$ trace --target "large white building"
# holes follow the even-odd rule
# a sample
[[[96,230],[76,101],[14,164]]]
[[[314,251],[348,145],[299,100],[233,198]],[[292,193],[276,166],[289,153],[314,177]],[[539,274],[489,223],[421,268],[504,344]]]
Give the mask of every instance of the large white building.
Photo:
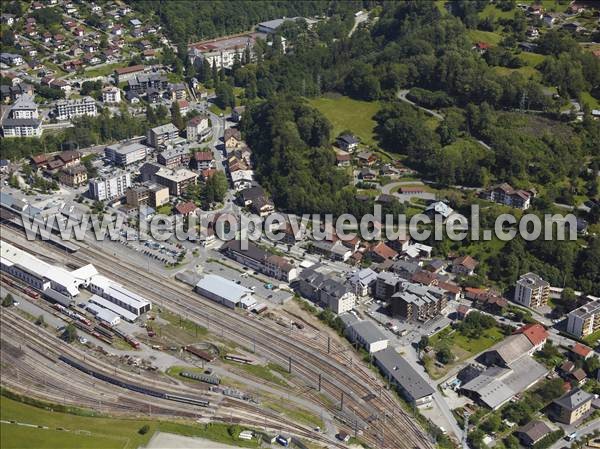
[[[526,273],[521,276],[516,285],[514,297],[513,301],[526,307],[538,308],[548,303],[550,285],[539,276],[533,273]]]
[[[115,313],[125,320],[132,322],[144,313],[150,311],[152,307],[151,302],[121,285],[101,275],[94,275],[89,283],[89,289],[94,295],[90,301]]]
[[[24,282],[28,285],[40,291],[45,295],[62,304],[67,306],[73,303],[75,298],[79,293],[79,287],[85,283],[85,279],[77,276],[77,271],[70,272],[63,268],[51,265],[24,251],[4,241],[0,241],[0,267],[2,271],[7,273]]]
[[[131,175],[127,172],[119,172],[107,176],[90,180],[88,185],[90,196],[95,199],[100,201],[111,200],[125,195],[127,190],[131,185]]]
[[[32,96],[24,94],[17,98],[15,102],[11,107],[2,121],[2,131],[4,137],[34,137],[41,136],[42,132],[41,121],[39,118],[39,114],[37,105],[34,101]]]
[[[239,306],[246,308],[251,307],[257,303],[254,299],[252,290],[237,284],[220,276],[210,274],[205,276],[196,284],[195,289],[197,293],[227,307],[232,308]]]
[[[120,88],[113,86],[108,86],[102,90],[102,99],[103,103],[113,104],[120,103],[121,101]]]
[[[198,65],[206,63],[210,66],[214,64],[220,69],[231,69],[237,56],[241,62],[244,52],[248,49],[252,50],[256,41],[257,37],[265,37],[255,33],[251,33],[242,35],[199,42],[190,45],[188,54],[191,63]]]
[[[97,116],[97,111],[96,102],[92,97],[87,96],[79,99],[69,100],[59,100],[56,104],[56,112],[58,120],[68,120],[76,117],[85,116]]]
[[[117,165],[126,166],[145,159],[149,151],[148,147],[140,143],[118,144],[118,143],[105,147],[105,156],[113,163]]]

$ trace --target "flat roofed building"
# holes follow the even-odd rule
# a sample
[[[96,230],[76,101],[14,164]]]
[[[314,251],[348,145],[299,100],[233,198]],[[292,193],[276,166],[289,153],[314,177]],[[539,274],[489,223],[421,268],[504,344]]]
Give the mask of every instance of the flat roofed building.
[[[178,166],[183,165],[187,166],[189,164],[191,155],[190,150],[187,146],[178,146],[174,147],[169,147],[165,150],[158,154],[157,158],[157,162],[162,165],[168,168],[174,168]]]
[[[165,168],[160,168],[154,175],[155,182],[168,187],[170,195],[179,196],[185,192],[190,185],[195,185],[197,181],[198,175],[190,170],[181,168],[177,170],[173,170]]]
[[[513,301],[526,307],[538,308],[547,304],[549,296],[549,290],[550,286],[548,282],[544,281],[538,274],[530,273],[523,274],[517,282]]]
[[[158,148],[178,138],[179,134],[179,131],[172,122],[167,124],[158,126],[149,130],[147,138],[148,138],[148,144],[154,148]]]
[[[119,324],[121,320],[120,316],[112,311],[108,309],[101,307],[94,303],[89,303],[85,308],[96,317],[95,318],[109,325],[110,326],[114,326]],[[97,298],[97,294],[93,296]]]
[[[374,354],[375,363],[383,373],[384,377],[397,387],[402,395],[412,404],[416,406],[424,406],[430,404],[433,400],[433,395],[435,391],[427,381],[417,373],[411,365],[392,348],[387,348]]]
[[[197,293],[229,308],[234,308],[240,305],[245,308],[250,307],[255,303],[252,290],[244,287],[226,279],[220,276],[210,274],[205,276],[196,284],[195,289]]]
[[[371,321],[364,320],[354,323],[347,327],[346,332],[347,338],[353,342],[357,342],[365,348],[370,353],[375,353],[387,348],[388,344],[388,339],[378,327]]]
[[[582,338],[600,330],[600,299],[596,299],[570,312],[567,316],[567,332],[578,338]]]
[[[127,166],[145,159],[149,152],[148,146],[136,142],[131,143],[110,145],[105,148],[105,156],[114,164],[122,166]]]
[[[125,195],[127,190],[131,185],[131,173],[122,171],[124,172],[119,172],[99,178],[90,179],[88,185],[90,196],[95,199],[100,201],[111,200]]]
[[[123,308],[100,296],[94,294],[90,299],[90,302],[113,312],[119,316],[126,321],[133,322],[139,317],[131,312]]]

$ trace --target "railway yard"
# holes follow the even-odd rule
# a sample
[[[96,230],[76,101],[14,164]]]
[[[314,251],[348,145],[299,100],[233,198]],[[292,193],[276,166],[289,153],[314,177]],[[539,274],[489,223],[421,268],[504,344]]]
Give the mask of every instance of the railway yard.
[[[394,394],[346,345],[311,326],[283,326],[281,321],[240,310],[228,309],[198,295],[185,284],[122,260],[117,264],[112,254],[107,253],[101,242],[89,240],[79,242],[77,251],[70,253],[44,242],[26,240],[21,231],[2,224],[2,240],[56,266],[82,267],[91,264],[103,275],[146,298],[154,304],[147,329],[140,327],[135,335],[128,336],[118,332],[109,338],[101,326],[79,325],[79,331],[90,338],[88,342],[70,344],[60,339],[52,329],[39,327],[15,308],[3,310],[1,324],[3,376],[2,386],[15,392],[54,403],[91,408],[101,413],[192,420],[202,422],[229,422],[292,436],[296,440],[324,447],[346,447],[334,436],[342,432],[353,436],[373,448],[428,448],[434,445]],[[151,363],[153,358],[167,352],[182,362],[177,364],[199,373],[199,366],[224,373],[223,384],[219,386],[188,376],[167,375]],[[278,396],[282,400],[319,417],[326,430],[299,420],[266,406],[267,400]],[[3,273],[2,287],[15,294],[24,293],[42,309],[69,322],[77,321],[54,308],[41,297],[35,298]],[[268,367],[276,367],[262,389],[250,382],[260,367],[250,365],[251,371],[243,368],[254,359],[266,362]],[[115,354],[127,352],[149,355],[149,364],[129,364]],[[179,341],[175,325],[161,326],[162,315],[194,330]],[[113,339],[120,342],[113,350],[110,344]],[[197,350],[195,342],[209,349]],[[247,386],[239,380],[250,376]],[[288,322],[297,318],[285,315]]]

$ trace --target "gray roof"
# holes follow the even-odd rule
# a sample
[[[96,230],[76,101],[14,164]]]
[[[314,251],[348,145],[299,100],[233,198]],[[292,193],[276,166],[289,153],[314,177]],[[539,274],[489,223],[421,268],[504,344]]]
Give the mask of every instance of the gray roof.
[[[512,335],[506,338],[495,350],[500,357],[504,360],[506,364],[510,364],[520,358],[530,350],[532,349],[533,345],[529,339],[524,334],[515,334],[517,335]]]
[[[347,327],[351,326],[359,321],[357,317],[350,313],[345,313],[338,315],[338,316],[342,322],[343,322],[345,327]]]
[[[539,420],[535,420],[530,422],[521,428],[519,432],[527,435],[534,442],[538,441],[553,431],[547,424]]]
[[[434,394],[435,390],[417,373],[411,365],[392,348],[388,348],[374,353],[374,357],[378,365],[383,368],[398,385],[409,395],[415,400],[423,398]]]
[[[253,293],[250,289],[244,287],[226,279],[220,276],[210,274],[205,276],[196,285],[197,288],[205,291],[211,292],[235,304],[239,303],[244,296]]]
[[[359,336],[362,340],[368,344],[372,344],[378,342],[388,339],[372,321],[364,320],[363,321],[359,321],[349,326],[349,328]]]
[[[571,391],[565,395],[560,398],[555,400],[554,403],[562,408],[572,411],[577,409],[589,401],[593,400],[593,395],[585,391],[580,389],[576,389]]]
[[[173,123],[167,123],[169,124],[161,125],[151,129],[151,131],[157,134],[161,134],[168,133],[178,132],[178,130]]]
[[[27,94],[23,94],[18,97],[12,106],[11,110],[32,110],[30,109],[36,110],[38,107],[33,98],[33,97]]]
[[[549,283],[541,278],[540,276],[534,273],[529,272],[520,276],[519,280],[516,282],[519,284],[531,288],[536,288],[545,287],[549,286]]]
[[[2,122],[3,127],[4,126],[31,126],[36,127],[40,126],[41,122],[41,120],[37,119],[23,119],[5,118]]]

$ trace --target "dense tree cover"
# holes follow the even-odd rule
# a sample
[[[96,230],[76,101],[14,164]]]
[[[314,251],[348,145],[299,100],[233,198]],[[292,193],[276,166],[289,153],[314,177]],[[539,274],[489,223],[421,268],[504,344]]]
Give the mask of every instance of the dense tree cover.
[[[158,0],[147,1],[129,0],[133,7],[144,13],[156,13],[167,30],[171,38],[176,42],[188,42],[211,38],[250,30],[259,22],[281,17],[294,17],[298,16],[307,17],[326,14],[335,14],[337,10],[352,12],[360,10],[366,2],[358,1],[334,2],[327,0],[319,0],[299,2],[277,1],[254,1],[244,0],[235,2],[225,1],[198,2],[190,0],[171,2],[166,2]]]
[[[69,149],[83,148],[91,145],[111,142],[145,134],[148,123],[133,116],[125,110],[113,115],[105,108],[97,117],[80,117],[73,120],[75,126],[64,130],[58,133],[46,133],[40,138],[3,139],[2,144],[2,157],[12,160],[16,160],[36,154],[47,153]]]
[[[336,169],[334,152],[329,146],[331,125],[322,114],[297,99],[286,97],[275,97],[268,101],[254,105],[245,113],[242,125],[242,131],[246,140],[253,150],[258,180],[273,196],[275,203],[279,208],[296,213],[331,213],[338,215],[345,213],[352,213],[359,216],[369,211],[372,203],[362,203],[356,200],[354,188],[348,186],[349,179],[344,171]]]

